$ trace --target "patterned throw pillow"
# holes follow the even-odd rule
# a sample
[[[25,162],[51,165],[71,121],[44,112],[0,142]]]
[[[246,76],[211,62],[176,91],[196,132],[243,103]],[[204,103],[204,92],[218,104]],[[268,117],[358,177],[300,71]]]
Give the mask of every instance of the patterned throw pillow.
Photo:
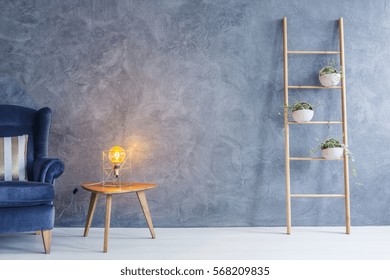
[[[27,159],[26,161],[27,151],[28,135],[23,135],[21,136],[8,137],[0,138],[0,181],[26,181],[26,169]]]

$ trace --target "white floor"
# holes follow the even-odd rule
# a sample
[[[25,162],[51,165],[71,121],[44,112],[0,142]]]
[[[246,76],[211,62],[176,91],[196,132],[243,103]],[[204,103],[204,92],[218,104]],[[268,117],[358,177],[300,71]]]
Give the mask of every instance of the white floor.
[[[390,227],[352,227],[351,235],[346,235],[343,227],[294,227],[291,235],[285,234],[285,228],[279,227],[263,227],[259,228],[156,228],[157,239],[151,239],[147,228],[112,228],[110,232],[108,253],[103,253],[103,228],[91,228],[88,238],[82,237],[83,228],[56,228],[53,232],[51,254],[47,255],[43,254],[43,246],[41,240],[41,236],[30,233],[0,235],[0,259],[6,260],[23,259],[35,259],[74,260],[83,259],[92,260],[96,259],[185,260],[191,259],[195,260],[252,259],[284,260],[295,259],[301,260],[312,259],[323,259],[328,260],[349,259],[354,260],[359,259],[390,260]]]

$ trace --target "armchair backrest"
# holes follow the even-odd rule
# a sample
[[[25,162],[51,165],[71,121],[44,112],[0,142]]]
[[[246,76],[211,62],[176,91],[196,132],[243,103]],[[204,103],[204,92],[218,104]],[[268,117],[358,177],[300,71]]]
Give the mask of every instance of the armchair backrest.
[[[7,137],[28,134],[27,159],[27,172],[28,180],[32,180],[33,176],[33,163],[36,158],[47,157],[48,153],[48,145],[51,120],[51,110],[46,107],[39,110],[36,110],[19,106],[11,105],[0,105],[0,137]]]

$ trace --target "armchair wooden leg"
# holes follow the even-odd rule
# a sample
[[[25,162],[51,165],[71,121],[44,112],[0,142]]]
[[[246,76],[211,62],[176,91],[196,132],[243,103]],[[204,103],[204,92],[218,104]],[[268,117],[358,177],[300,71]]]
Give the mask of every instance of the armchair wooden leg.
[[[45,253],[46,254],[50,254],[51,241],[52,231],[53,230],[42,230],[41,233],[42,233],[42,237]]]

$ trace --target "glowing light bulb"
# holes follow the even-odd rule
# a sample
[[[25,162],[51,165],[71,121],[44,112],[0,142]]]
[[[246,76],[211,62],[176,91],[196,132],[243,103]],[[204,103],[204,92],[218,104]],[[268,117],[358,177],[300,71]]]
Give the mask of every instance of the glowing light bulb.
[[[124,149],[118,146],[115,146],[111,148],[108,153],[108,156],[110,160],[113,164],[114,175],[118,178],[119,174],[119,170],[121,166],[121,163],[123,163],[126,157],[126,153]]]

